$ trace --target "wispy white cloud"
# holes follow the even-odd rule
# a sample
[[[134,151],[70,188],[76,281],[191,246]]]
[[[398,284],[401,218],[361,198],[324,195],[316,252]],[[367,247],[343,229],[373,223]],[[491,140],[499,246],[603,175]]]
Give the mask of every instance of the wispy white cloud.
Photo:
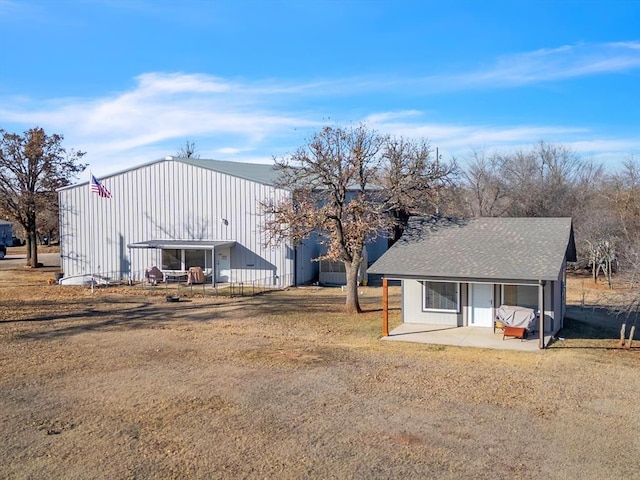
[[[590,43],[571,45],[550,49],[543,49],[501,57],[492,67],[454,75],[426,78],[426,82],[435,83],[451,90],[470,88],[497,88],[523,85],[567,79],[591,75],[623,72],[640,68],[640,56],[637,51],[640,47],[640,42],[619,42],[594,44]]]
[[[379,111],[373,107],[356,106],[358,113],[355,117],[339,99],[357,94],[409,90],[419,95],[422,90],[434,93],[448,89],[461,89],[506,87],[583,75],[623,71],[640,67],[640,41],[593,45],[581,44],[520,54],[501,59],[491,68],[459,75],[408,79],[373,78],[322,80],[299,82],[270,80],[252,82],[200,74],[150,72],[137,76],[131,89],[96,98],[33,99],[25,96],[2,99],[0,114],[5,128],[10,124],[26,128],[39,124],[51,132],[64,132],[67,145],[89,152],[87,160],[106,173],[121,163],[128,165],[174,154],[187,137],[195,142],[202,157],[269,162],[273,155],[284,155],[302,143],[308,134],[326,122],[329,117],[339,115],[352,121],[366,121],[383,132],[431,139],[431,144],[456,155],[461,155],[471,147],[481,145],[496,148],[529,145],[541,139],[575,145],[577,151],[595,155],[603,152],[640,151],[639,139],[606,139],[582,127],[567,126],[523,125],[511,126],[434,122],[426,112],[418,109]]]
[[[463,159],[474,149],[491,151],[506,152],[529,148],[540,140],[564,145],[583,156],[601,161],[618,161],[633,153],[640,152],[640,140],[637,136],[614,138],[604,136],[584,127],[532,125],[503,126],[499,125],[455,124],[437,123],[423,119],[417,111],[378,113],[366,117],[366,122],[380,131],[394,135],[412,138],[424,138],[429,140],[432,147],[438,147],[443,156]]]
[[[243,93],[264,94],[302,94],[312,96],[349,95],[370,92],[404,92],[409,88],[414,94],[433,95],[449,92],[484,89],[510,88],[541,83],[556,82],[581,77],[620,73],[640,69],[640,41],[606,43],[582,43],[501,56],[484,68],[476,68],[472,65],[465,71],[418,77],[409,77],[393,75],[369,75],[365,77],[357,77],[334,79],[321,79],[304,83],[290,84],[268,84],[247,86]]]
[[[39,125],[64,133],[69,143],[89,152],[88,160],[95,163],[129,154],[134,155],[143,148],[149,155],[161,150],[163,156],[174,153],[185,138],[198,139],[198,149],[212,157],[214,153],[234,157],[252,151],[257,144],[269,143],[264,139],[281,137],[281,132],[317,125],[314,121],[307,119],[303,115],[269,107],[270,99],[276,93],[263,93],[266,87],[238,83],[202,74],[160,73],[147,73],[136,78],[136,85],[130,90],[98,99],[56,99],[48,101],[29,101],[24,98],[5,101],[0,108],[0,115],[4,122],[11,122],[28,126]],[[229,145],[234,139],[238,144]]]

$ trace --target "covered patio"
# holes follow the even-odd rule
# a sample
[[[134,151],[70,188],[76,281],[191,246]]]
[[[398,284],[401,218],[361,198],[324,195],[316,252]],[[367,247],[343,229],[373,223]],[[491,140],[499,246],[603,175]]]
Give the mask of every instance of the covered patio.
[[[461,219],[433,217],[412,219],[399,240],[368,269],[369,273],[383,276],[383,335],[384,339],[487,348],[526,350],[545,349],[552,337],[562,328],[566,302],[565,293],[567,262],[577,260],[571,218],[483,218]],[[388,326],[388,279],[401,281],[401,326],[390,332]],[[498,323],[511,334],[521,338],[505,337],[492,329]]]
[[[229,249],[236,245],[236,241],[218,240],[159,240],[155,239],[127,244],[130,259],[132,249],[151,249],[160,253],[155,258],[153,264],[158,267],[164,276],[166,281],[170,279],[186,281],[189,268],[195,266],[201,267],[206,277],[210,279],[210,283],[214,286],[219,283],[224,283],[228,281],[230,265]],[[225,254],[217,257],[216,252],[225,249]],[[141,280],[142,278],[130,278],[130,280]]]
[[[523,340],[507,337],[504,341],[502,331],[498,330],[494,333],[492,329],[469,327],[452,327],[440,325],[432,325],[403,323],[381,338],[386,341],[399,341],[440,345],[483,348],[535,352],[540,350],[538,336],[531,336]],[[551,339],[551,335],[545,335],[545,346]]]

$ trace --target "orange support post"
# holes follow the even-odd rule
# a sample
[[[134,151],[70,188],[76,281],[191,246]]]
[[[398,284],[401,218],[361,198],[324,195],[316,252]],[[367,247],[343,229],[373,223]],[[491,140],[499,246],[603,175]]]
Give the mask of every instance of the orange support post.
[[[384,337],[389,336],[388,317],[388,282],[387,278],[383,278],[382,290],[383,294],[383,304],[382,308],[383,312],[383,323],[382,334]]]

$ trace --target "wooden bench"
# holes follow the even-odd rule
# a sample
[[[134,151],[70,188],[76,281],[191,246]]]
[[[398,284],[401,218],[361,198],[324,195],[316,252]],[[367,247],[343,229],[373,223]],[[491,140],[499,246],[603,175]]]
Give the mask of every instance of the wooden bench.
[[[505,326],[503,332],[503,341],[507,337],[511,337],[518,338],[524,340],[526,337],[526,328],[522,327]]]

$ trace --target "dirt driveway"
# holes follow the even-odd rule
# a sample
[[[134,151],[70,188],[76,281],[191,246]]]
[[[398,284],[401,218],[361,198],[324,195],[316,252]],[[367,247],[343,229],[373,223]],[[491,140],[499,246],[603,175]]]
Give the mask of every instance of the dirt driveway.
[[[14,254],[10,253],[0,261],[0,270],[11,270],[23,267],[26,263],[26,253]],[[60,253],[38,253],[38,262],[43,264],[46,267],[59,267],[60,263]]]
[[[87,289],[45,285],[49,273],[31,272],[9,282],[9,272],[0,272],[0,470],[3,478],[266,478],[289,479],[307,478],[572,479],[637,478],[640,474],[640,352],[613,349],[615,338],[533,353],[380,342],[380,288],[363,288],[363,304],[369,312],[356,318],[340,313],[342,292],[332,289],[296,289],[243,299],[190,298],[187,302],[167,303],[161,294],[128,288],[98,291],[93,296]]]

